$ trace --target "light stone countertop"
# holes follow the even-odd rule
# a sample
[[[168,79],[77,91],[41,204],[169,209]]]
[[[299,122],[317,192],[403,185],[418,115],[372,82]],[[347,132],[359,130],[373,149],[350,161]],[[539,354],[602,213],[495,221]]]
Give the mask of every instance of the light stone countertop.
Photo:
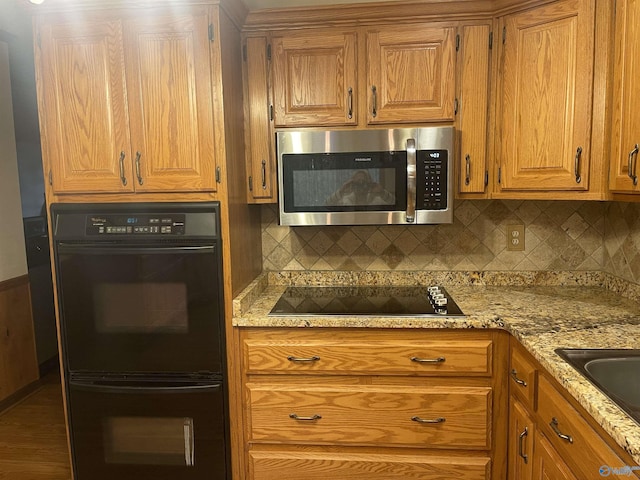
[[[267,316],[287,285],[351,285],[355,280],[348,275],[337,279],[333,276],[324,277],[317,273],[283,277],[276,274],[262,275],[234,299],[233,325],[239,327],[386,328],[498,328],[510,332],[635,460],[640,465],[640,426],[572,367],[554,352],[558,348],[640,348],[640,304],[635,299],[635,288],[629,288],[617,279],[608,278],[607,274],[571,273],[518,275],[450,274],[407,276],[393,279],[392,284],[442,284],[464,313],[465,317],[448,317],[426,318],[415,317],[315,316]],[[357,284],[382,284],[381,277],[357,277]]]

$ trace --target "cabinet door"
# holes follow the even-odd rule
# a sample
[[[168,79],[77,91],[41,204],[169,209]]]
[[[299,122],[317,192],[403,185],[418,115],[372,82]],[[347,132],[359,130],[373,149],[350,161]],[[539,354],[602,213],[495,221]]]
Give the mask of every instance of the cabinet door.
[[[533,480],[576,480],[576,478],[572,473],[569,468],[543,435],[536,435],[536,439],[534,448],[535,452],[535,456],[533,468]]]
[[[589,186],[590,137],[594,51],[594,2],[590,0],[563,0],[505,17],[504,22],[504,40],[502,81],[501,136],[501,190],[564,190],[587,191]]]
[[[524,407],[516,400],[512,397],[510,401],[509,416],[509,431],[508,464],[509,469],[508,476],[509,480],[532,480],[533,466],[533,443],[535,424]]]
[[[134,155],[135,181],[136,191],[160,192],[185,191],[215,191],[215,171],[212,86],[210,51],[209,13],[207,7],[195,7],[190,10],[175,10],[145,14],[126,21],[124,33],[127,87],[131,125],[132,151]]]
[[[39,90],[41,94],[39,111],[44,129],[42,139],[44,159],[50,170],[50,179],[54,193],[120,192],[133,190],[128,118],[127,117],[122,45],[122,25],[121,20],[86,16],[80,20],[61,17],[51,17],[36,27],[41,42],[36,49]]]
[[[273,133],[269,116],[269,94],[268,58],[267,51],[269,47],[265,37],[248,37],[245,43],[244,73],[246,112],[245,124],[246,156],[248,179],[248,202],[260,203],[275,202],[276,179],[273,143],[272,137]]]
[[[640,65],[637,58],[637,53],[640,49],[640,2],[636,0],[626,0],[616,2],[616,45],[614,83],[614,109],[613,118],[610,187],[612,191],[627,192],[640,192],[640,183],[637,179],[638,171],[638,150],[640,143],[640,87],[638,80],[640,73]]]
[[[455,29],[438,27],[415,23],[408,28],[385,28],[367,31],[368,111],[367,120],[368,124],[437,121],[452,121],[454,117],[455,73]]]
[[[466,25],[461,28],[460,91],[459,97],[460,105],[459,125],[460,135],[460,158],[461,164],[458,169],[459,187],[459,193],[465,193],[484,194],[488,180],[487,159],[487,140],[489,89],[489,69],[490,61],[489,38],[491,27],[487,25]]]
[[[331,30],[315,30],[311,32],[296,33],[272,38],[275,124],[279,126],[356,125],[356,33]]]

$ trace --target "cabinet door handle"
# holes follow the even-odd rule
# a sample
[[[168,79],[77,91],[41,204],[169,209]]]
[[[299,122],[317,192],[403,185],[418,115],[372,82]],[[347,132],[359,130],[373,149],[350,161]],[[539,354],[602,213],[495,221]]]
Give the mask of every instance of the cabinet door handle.
[[[377,89],[375,85],[374,84],[371,88],[372,92],[372,116],[375,118],[377,115]]]
[[[348,96],[347,100],[348,108],[348,118],[352,120],[353,114],[353,90],[350,86],[348,89]]]
[[[413,356],[409,358],[412,362],[436,364],[443,363],[446,361],[446,357],[428,358],[422,358],[414,356]]]
[[[558,425],[558,421],[554,416],[549,424],[558,437],[570,443],[573,443],[573,439],[571,435],[564,434],[559,430]]]
[[[579,146],[576,151],[576,153],[574,163],[574,168],[575,180],[577,184],[581,183],[580,167],[580,163],[581,157],[583,151],[582,147]]]
[[[528,455],[524,454],[524,440],[528,435],[528,427],[525,427],[523,431],[523,433],[522,431],[519,436],[518,453],[519,455],[523,460],[526,465],[528,462]]]
[[[138,151],[137,153],[136,151],[135,164],[136,174],[138,181],[139,185],[143,185],[143,179],[141,175],[140,162],[141,153]]]
[[[469,185],[470,183],[470,173],[471,164],[470,166],[471,161],[470,156],[468,153],[465,158],[465,185]]]
[[[314,356],[306,358],[290,356],[286,357],[288,358],[286,359],[292,362],[301,362],[299,363],[305,362],[310,363],[315,362],[320,360],[320,356]]]
[[[120,177],[122,185],[125,186],[127,185],[127,181],[124,170],[124,166],[125,152],[121,151],[119,159],[119,165]]]
[[[292,413],[288,416],[292,419],[299,421],[315,421],[323,418],[322,417],[321,415],[316,414],[307,417],[301,416],[296,415],[298,414]]]
[[[443,417],[439,417],[432,419],[424,419],[418,416],[413,416],[411,419],[412,421],[423,424],[435,424],[444,423],[447,419]]]
[[[261,162],[261,170],[262,186],[263,190],[266,190],[267,185],[266,182],[266,160],[263,159]]]
[[[638,181],[638,178],[636,174],[637,161],[638,151],[639,153],[639,148],[638,144],[635,144],[634,149],[629,153],[628,158],[628,176],[633,180],[633,185],[637,185]]]
[[[511,376],[515,382],[523,387],[527,387],[527,382],[517,377],[517,371],[514,369],[512,369],[510,373],[512,375]]]

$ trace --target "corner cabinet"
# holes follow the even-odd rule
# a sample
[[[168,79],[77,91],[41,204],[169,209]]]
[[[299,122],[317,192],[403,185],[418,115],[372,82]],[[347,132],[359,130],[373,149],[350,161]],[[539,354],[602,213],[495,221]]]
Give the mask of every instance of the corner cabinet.
[[[461,332],[347,329],[252,328],[240,331],[245,409],[244,414],[247,480],[350,478],[356,480],[404,480],[408,478],[486,480],[506,477],[506,431],[500,426],[506,414],[506,398],[502,394],[507,379],[497,367],[505,362],[506,346],[499,345],[507,339],[501,332]]]
[[[616,2],[615,38],[614,97],[611,149],[610,189],[615,192],[626,193],[640,193],[640,182],[638,182],[638,166],[640,138],[640,86],[638,79],[640,72],[637,56],[640,49],[640,2],[636,0],[620,0]]]
[[[594,66],[595,6],[594,0],[560,0],[503,17],[500,23],[502,28],[501,75],[498,92],[498,117],[500,137],[497,149],[499,153],[497,192],[534,191],[566,191],[583,192],[589,190],[590,178],[592,109]]]
[[[43,15],[36,20],[36,63],[45,166],[45,173],[54,194],[150,192],[212,192],[216,190],[216,163],[214,149],[211,46],[215,13],[208,6],[193,6],[174,9],[151,9],[133,13],[89,11],[68,15],[61,13]]]
[[[510,405],[509,410],[509,445],[508,450],[509,480],[588,480],[602,477],[599,470],[603,466],[608,466],[612,469],[635,465],[633,461],[593,420],[569,395],[562,387],[556,386],[555,382],[530,354],[515,339],[511,337],[509,376]],[[637,470],[632,475],[637,479]]]

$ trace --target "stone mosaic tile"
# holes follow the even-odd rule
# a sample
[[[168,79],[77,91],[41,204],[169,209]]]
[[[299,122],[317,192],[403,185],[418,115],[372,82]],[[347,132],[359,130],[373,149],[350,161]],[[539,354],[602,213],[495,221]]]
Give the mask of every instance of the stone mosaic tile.
[[[265,271],[274,271],[307,269],[331,271],[347,269],[351,270],[400,271],[421,270],[432,271],[505,270],[509,271],[542,270],[601,270],[605,262],[605,256],[610,259],[608,271],[626,278],[636,272],[640,279],[640,221],[633,222],[633,213],[618,204],[616,208],[620,218],[614,222],[616,234],[611,239],[603,237],[608,225],[606,218],[607,208],[604,202],[467,200],[457,201],[454,210],[454,223],[450,225],[297,227],[284,227],[277,224],[277,205],[262,205],[262,226],[263,266]],[[513,223],[525,224],[525,250],[521,252],[507,251],[506,227]],[[624,245],[626,253],[616,255]]]
[[[603,270],[611,274],[636,284],[640,283],[640,203],[632,203],[614,202],[609,204],[605,216],[604,237]]]

